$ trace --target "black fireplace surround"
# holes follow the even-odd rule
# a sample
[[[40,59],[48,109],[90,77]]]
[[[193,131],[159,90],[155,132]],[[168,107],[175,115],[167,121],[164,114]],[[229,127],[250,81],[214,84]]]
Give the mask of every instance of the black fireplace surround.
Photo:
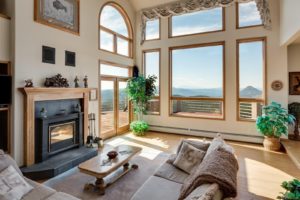
[[[70,113],[72,114],[60,115],[56,115],[51,117],[43,118],[38,118],[36,121],[36,128],[35,134],[36,132],[35,147],[35,156],[36,162],[42,162],[57,154],[70,149],[83,146],[83,113]]]

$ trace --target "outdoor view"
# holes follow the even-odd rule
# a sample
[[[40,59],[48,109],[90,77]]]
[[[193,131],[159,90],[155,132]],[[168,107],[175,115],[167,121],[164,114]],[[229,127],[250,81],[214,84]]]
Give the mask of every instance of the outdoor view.
[[[198,116],[223,117],[223,96],[224,92],[223,87],[223,45],[209,46],[196,48],[182,49],[176,49],[172,50],[172,89],[171,93],[172,107],[172,113],[187,115]],[[263,77],[263,56],[262,52],[263,42],[253,42],[240,45],[239,86],[240,89],[239,98],[255,99],[262,99]],[[222,7],[210,10],[203,11],[172,17],[172,36],[177,36],[211,31],[222,30],[223,25],[222,14]],[[255,2],[248,3],[239,3],[239,26],[245,26],[257,25],[261,23],[260,16],[257,10]],[[146,59],[145,63],[146,75],[159,75],[159,59],[158,52],[148,52],[145,56]],[[258,113],[263,103],[240,102],[240,112],[245,118],[249,118],[253,117],[254,106]],[[155,20],[147,23],[146,39],[153,39],[159,37],[159,20]],[[103,98],[102,110],[111,110],[110,106],[113,96],[113,91],[109,88],[102,87]],[[107,26],[115,26],[110,29],[125,32],[125,27],[117,25],[114,21],[109,22],[112,17],[105,17]],[[159,105],[159,99],[153,99],[150,105]],[[159,94],[159,80],[157,83],[157,97]],[[125,90],[120,90],[120,95],[126,95]],[[107,12],[107,16],[115,13]],[[156,110],[156,106],[151,106]]]

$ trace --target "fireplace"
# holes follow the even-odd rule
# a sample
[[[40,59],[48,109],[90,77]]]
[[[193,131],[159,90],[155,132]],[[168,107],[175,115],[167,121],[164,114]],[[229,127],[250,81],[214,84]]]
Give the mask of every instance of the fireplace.
[[[51,117],[43,118],[38,118],[36,121],[37,126],[36,127],[36,145],[35,152],[36,158],[35,158],[37,162],[41,162],[46,160],[52,156],[57,155],[57,154],[73,148],[77,148],[83,146],[83,113],[70,113],[72,114],[60,115],[56,115]]]

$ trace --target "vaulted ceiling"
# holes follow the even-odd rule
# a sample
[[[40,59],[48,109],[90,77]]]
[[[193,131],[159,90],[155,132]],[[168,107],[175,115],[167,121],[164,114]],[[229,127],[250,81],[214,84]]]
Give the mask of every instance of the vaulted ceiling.
[[[175,1],[178,1],[176,0],[129,0],[133,6],[136,10],[137,11],[138,11],[142,9],[152,7],[163,4]]]

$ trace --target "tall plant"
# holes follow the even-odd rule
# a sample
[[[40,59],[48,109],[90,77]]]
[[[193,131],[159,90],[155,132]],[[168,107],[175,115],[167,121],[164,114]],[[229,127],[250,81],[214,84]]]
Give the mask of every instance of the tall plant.
[[[295,120],[295,118],[293,115],[289,114],[287,110],[281,107],[281,105],[275,102],[273,102],[269,105],[263,107],[263,115],[257,119],[256,125],[258,130],[261,134],[265,136],[270,137],[280,138],[282,134],[287,135],[288,135],[288,126],[289,124],[293,124]]]
[[[147,123],[143,121],[143,115],[147,113],[147,105],[148,101],[152,99],[154,97],[156,90],[155,82],[156,82],[157,77],[153,75],[154,76],[148,76],[147,78],[143,76],[132,78],[127,82],[127,86],[126,90],[128,95],[129,100],[133,103],[134,109],[134,113],[135,113],[137,117],[137,121],[131,123],[131,129],[138,135],[143,135],[146,130],[148,129],[148,125]]]

